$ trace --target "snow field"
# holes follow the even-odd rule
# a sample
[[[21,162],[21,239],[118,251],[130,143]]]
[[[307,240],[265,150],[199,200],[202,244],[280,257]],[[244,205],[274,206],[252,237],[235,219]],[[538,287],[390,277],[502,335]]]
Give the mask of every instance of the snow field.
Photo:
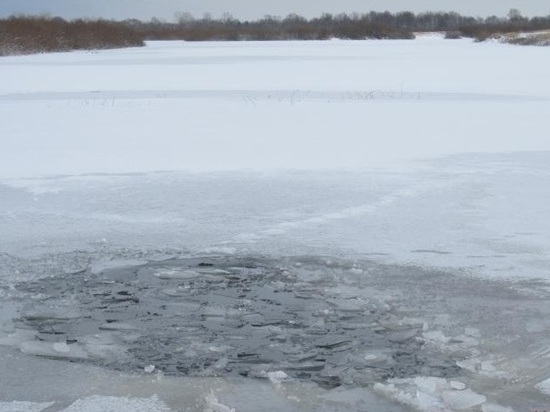
[[[0,134],[4,148],[0,155],[0,177],[30,177],[65,174],[145,172],[164,170],[200,171],[308,169],[366,169],[373,166],[460,152],[482,152],[550,149],[543,132],[550,103],[550,89],[547,71],[548,58],[543,49],[510,47],[498,44],[473,44],[466,40],[451,42],[436,38],[425,38],[414,41],[223,43],[152,42],[147,48],[96,52],[86,52],[1,58],[0,77],[11,80],[0,85]],[[529,61],[519,72],[509,61]]]

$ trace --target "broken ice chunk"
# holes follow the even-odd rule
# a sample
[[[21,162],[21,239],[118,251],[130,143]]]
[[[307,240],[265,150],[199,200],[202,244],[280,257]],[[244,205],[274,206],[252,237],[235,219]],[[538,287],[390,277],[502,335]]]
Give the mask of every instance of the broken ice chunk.
[[[225,358],[220,358],[220,359],[216,361],[212,367],[212,369],[217,370],[222,370],[228,367],[229,362],[228,358],[224,357]]]
[[[53,344],[53,349],[58,352],[61,353],[68,353],[72,350],[66,342],[57,342]]]
[[[450,339],[444,335],[445,334],[441,331],[437,330],[436,331],[432,331],[423,333],[423,338],[428,341],[432,341],[434,343],[448,343]]]
[[[372,350],[374,351],[369,351],[369,353],[365,355],[361,361],[361,363],[369,367],[378,367],[382,364],[392,362],[391,351],[385,350]]]
[[[21,344],[20,348],[23,353],[31,355],[52,358],[65,359],[69,359],[73,360],[77,359],[81,360],[88,359],[88,353],[79,345],[67,345],[65,346],[61,344],[58,345],[47,342],[29,341]]]
[[[509,407],[505,407],[497,404],[491,403],[487,403],[482,405],[482,412],[513,412],[513,409]]]
[[[477,359],[465,359],[467,360],[457,361],[456,364],[461,368],[467,370],[471,372],[477,372],[477,370],[481,362]]]
[[[431,411],[437,411],[444,410],[441,400],[434,396],[418,391],[417,393],[416,400],[418,409],[424,411],[424,410]]]
[[[170,297],[181,297],[185,296],[189,293],[187,289],[179,287],[175,288],[170,288],[164,289],[163,288],[162,293]]]
[[[469,389],[461,391],[445,391],[441,393],[442,397],[451,409],[456,410],[462,410],[470,408],[485,403],[487,400],[486,396],[479,394]]]
[[[109,323],[105,323],[99,326],[100,331],[101,330],[118,331],[129,331],[138,329],[135,326],[128,323],[120,322],[111,322]]]
[[[394,332],[388,335],[388,339],[390,342],[397,343],[402,343],[414,338],[418,335],[419,330],[415,328],[415,329],[404,330],[402,331]]]
[[[536,385],[536,388],[543,393],[550,396],[550,378],[543,381]]]
[[[211,389],[211,391],[205,398],[206,405],[205,412],[235,412],[235,409],[229,407],[219,402],[219,401],[216,397],[213,391]]]
[[[205,267],[198,269],[195,271],[201,274],[220,275],[229,275],[232,273],[231,272],[221,269]]]
[[[479,329],[476,328],[466,327],[464,331],[464,333],[465,335],[473,337],[478,338],[480,337],[480,333]]]
[[[484,371],[489,372],[493,372],[497,370],[497,369],[493,364],[491,361],[482,361],[481,364],[481,370]]]
[[[34,330],[22,329],[16,329],[14,332],[4,337],[0,338],[0,346],[17,346],[24,342],[34,339],[38,332]]]
[[[274,372],[269,372],[268,371],[267,376],[271,383],[277,385],[290,377],[283,371],[272,371]]]
[[[106,359],[104,358],[115,357],[120,358],[126,355],[126,347],[120,343],[121,341],[125,341],[131,337],[131,334],[125,334],[120,337],[118,332],[107,332],[99,334],[83,336],[78,338],[79,343],[83,344],[85,350],[91,358]]]
[[[196,271],[188,270],[183,270],[164,269],[166,270],[161,270],[154,274],[154,276],[160,279],[167,280],[179,280],[192,279],[196,278],[201,277],[201,273]]]
[[[451,388],[457,390],[462,390],[466,389],[466,385],[463,383],[459,381],[450,381],[449,383]]]
[[[449,385],[446,379],[442,378],[434,377],[418,377],[413,380],[420,392],[434,396],[438,396],[440,392],[449,388]]]
[[[210,305],[205,307],[201,308],[201,312],[202,316],[209,318],[217,318],[224,319],[222,318],[233,319],[239,319],[246,313],[240,310],[232,308],[228,308],[217,306]]]
[[[170,408],[156,396],[152,396],[151,398],[133,398],[125,397],[103,396],[95,395],[93,396],[78,400],[68,407],[64,412],[80,412],[91,411],[114,412],[171,412]]]
[[[30,309],[25,311],[24,311],[21,317],[27,321],[39,321],[43,322],[50,321],[62,321],[76,319],[81,316],[77,309],[73,308],[63,307],[34,307]]]

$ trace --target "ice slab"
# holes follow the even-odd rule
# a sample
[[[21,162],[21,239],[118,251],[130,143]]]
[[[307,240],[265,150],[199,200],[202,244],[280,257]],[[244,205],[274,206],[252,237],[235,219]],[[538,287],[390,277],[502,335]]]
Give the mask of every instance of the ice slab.
[[[99,326],[99,330],[112,331],[134,331],[138,329],[137,327],[129,323],[121,322],[113,322],[109,323],[105,323]]]
[[[51,358],[74,360],[85,360],[89,358],[88,354],[81,345],[76,344],[72,345],[68,345],[62,342],[56,343],[34,341],[29,341],[21,344],[20,347],[22,352],[26,354]]]
[[[179,279],[183,280],[188,279],[192,279],[200,277],[202,275],[198,271],[186,270],[177,270],[163,269],[165,270],[160,270],[153,275],[160,279],[164,279],[168,280],[175,279]]]
[[[442,397],[452,410],[463,410],[477,406],[482,404],[487,401],[487,397],[483,395],[479,394],[475,392],[470,389],[459,391],[442,391]]]
[[[502,406],[497,404],[491,403],[484,403],[481,408],[482,412],[514,412],[513,408]]]
[[[550,378],[543,381],[536,385],[537,389],[541,391],[543,393],[549,396],[550,396]]]
[[[17,329],[12,333],[5,335],[7,336],[0,337],[0,346],[18,346],[24,342],[30,341],[34,339],[37,334],[37,331],[30,329]]]
[[[217,398],[213,391],[211,391],[205,398],[206,403],[205,408],[205,412],[236,412],[236,410],[235,409],[221,403],[220,402]]]
[[[0,402],[0,412],[40,412],[54,404],[53,402],[45,403],[36,403],[28,402],[15,401],[11,402]]]
[[[476,408],[486,403],[487,397],[470,389],[466,389],[456,381],[448,381],[447,379],[434,377],[418,377],[414,379],[393,379],[388,381],[388,384],[377,383],[374,387],[375,391],[391,398],[398,402],[408,405],[423,411],[446,411],[471,410],[471,408]]]
[[[133,398],[127,397],[99,396],[95,395],[78,400],[68,407],[62,412],[172,412],[169,407],[155,396],[148,398]]]

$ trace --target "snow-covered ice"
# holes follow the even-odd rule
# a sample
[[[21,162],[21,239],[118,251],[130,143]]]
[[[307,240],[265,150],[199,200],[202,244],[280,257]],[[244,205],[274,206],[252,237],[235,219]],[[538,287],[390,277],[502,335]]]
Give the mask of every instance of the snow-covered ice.
[[[0,78],[10,80],[0,84],[0,105],[3,119],[0,129],[5,144],[0,156],[0,177],[94,173],[120,173],[168,170],[207,171],[286,169],[363,169],[387,160],[400,161],[447,153],[549,149],[544,128],[550,100],[547,78],[545,49],[519,48],[496,44],[472,44],[467,39],[452,43],[437,39],[424,39],[416,41],[367,42],[179,43],[152,43],[147,48],[96,52],[85,52],[1,58]],[[521,71],[510,61],[523,61]]]
[[[359,410],[402,411],[415,407],[427,411],[468,410],[490,412],[547,408],[550,403],[550,208],[550,142],[546,132],[550,110],[550,58],[546,49],[461,40],[447,41],[435,36],[410,41],[361,41],[218,43],[150,42],[146,48],[0,58],[0,141],[0,411],[188,410],[193,411]],[[307,332],[325,331],[335,313],[345,313],[351,329],[367,329],[389,341],[388,348],[354,347],[345,360],[355,368],[327,364],[322,383],[329,386],[341,377],[344,385],[328,391],[313,383],[289,377],[297,370],[251,368],[256,379],[224,376],[230,344],[197,341],[182,349],[182,356],[217,356],[206,377],[166,376],[154,358],[125,373],[83,363],[126,356],[148,320],[115,317],[77,329],[76,337],[58,340],[54,324],[75,325],[86,317],[84,292],[69,281],[55,294],[43,287],[53,278],[83,282],[106,271],[122,274],[127,266],[164,284],[158,296],[174,306],[169,310],[196,311],[215,328],[224,321],[256,322],[257,314],[213,303],[205,307],[182,299],[195,281],[235,276],[236,269],[162,267],[162,260],[199,257],[270,260],[296,278],[296,300],[325,301]],[[398,368],[406,363],[390,345],[422,359],[413,377]],[[285,342],[287,329],[268,324],[274,342]],[[308,353],[290,353],[288,357],[314,368]],[[283,278],[266,285],[268,291],[289,291]],[[371,324],[362,323],[352,316],[363,311],[374,317]],[[384,378],[375,371],[391,371],[402,378]],[[346,342],[330,342],[345,352]],[[110,283],[89,292],[103,293]],[[450,376],[430,376],[442,370]]]

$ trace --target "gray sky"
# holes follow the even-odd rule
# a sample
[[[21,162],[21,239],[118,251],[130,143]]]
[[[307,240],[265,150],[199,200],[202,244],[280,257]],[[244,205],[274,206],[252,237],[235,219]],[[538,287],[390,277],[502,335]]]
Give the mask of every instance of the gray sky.
[[[227,12],[240,19],[256,19],[268,14],[279,16],[295,13],[308,17],[317,16],[324,12],[334,13],[347,12],[367,12],[371,10],[381,11],[388,10],[393,12],[407,10],[416,12],[425,11],[455,11],[466,15],[483,16],[492,15],[505,16],[510,8],[518,8],[525,16],[542,15],[550,15],[550,0],[337,0],[176,0],[0,0],[0,16],[8,16],[14,14],[49,14],[66,18],[85,17],[100,17],[120,19],[130,18],[149,19],[154,16],[163,19],[172,20],[176,12],[189,12],[197,18],[209,11],[215,18]]]

